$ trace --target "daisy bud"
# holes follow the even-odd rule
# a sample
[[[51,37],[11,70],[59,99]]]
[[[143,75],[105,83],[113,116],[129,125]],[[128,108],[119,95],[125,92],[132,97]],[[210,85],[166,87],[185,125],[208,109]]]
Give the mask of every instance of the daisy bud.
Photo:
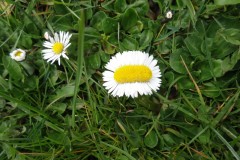
[[[167,19],[171,19],[173,15],[172,11],[168,11],[165,16]]]

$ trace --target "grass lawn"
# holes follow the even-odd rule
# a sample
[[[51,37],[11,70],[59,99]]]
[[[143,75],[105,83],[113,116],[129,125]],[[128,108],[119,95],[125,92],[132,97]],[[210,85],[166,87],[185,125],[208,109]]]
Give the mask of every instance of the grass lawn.
[[[81,1],[73,0],[1,0],[0,5],[0,160],[7,160],[181,160],[240,160],[240,30],[240,0],[85,0]],[[154,89],[148,88],[149,79],[144,81],[125,81],[120,83],[116,78],[114,72],[114,81],[119,82],[118,86],[125,86],[123,96],[113,87],[114,91],[106,87],[105,71],[109,62],[114,59],[117,54],[129,51],[148,53],[161,73],[161,77],[157,76],[161,86]],[[115,61],[112,65],[138,61],[140,56],[134,56]],[[142,74],[141,69],[146,69],[141,64],[134,69],[138,73],[138,77],[153,77],[155,73]],[[132,70],[126,70],[122,69],[123,76],[130,79],[136,75]],[[135,97],[126,95],[129,93],[136,93]],[[131,87],[136,83],[141,85],[137,87]]]

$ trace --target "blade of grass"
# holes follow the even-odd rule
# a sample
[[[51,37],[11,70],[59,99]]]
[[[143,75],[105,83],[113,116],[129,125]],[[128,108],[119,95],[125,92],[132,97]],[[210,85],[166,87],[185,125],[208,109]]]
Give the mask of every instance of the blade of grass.
[[[194,27],[196,22],[197,21],[196,14],[194,7],[191,1],[189,0],[185,0],[183,1],[187,7],[189,11],[190,16],[193,24]]]
[[[135,158],[130,155],[130,154],[123,150],[119,148],[104,142],[100,142],[103,144],[109,147],[118,151],[123,154],[131,160],[137,160]]]
[[[240,90],[238,90],[236,94],[229,100],[226,102],[225,106],[221,108],[221,110],[218,114],[213,120],[211,124],[213,127],[217,125],[221,120],[226,118],[226,117],[229,113],[229,111],[233,108],[235,104],[238,99],[240,92]]]
[[[75,13],[75,12],[70,9],[65,3],[63,0],[61,0],[61,1],[66,8],[67,8],[69,12],[73,15],[79,20],[81,18],[76,14]]]
[[[196,82],[190,72],[183,58],[182,57],[181,55],[180,57],[184,66],[186,70],[189,75],[190,78],[194,84],[195,87],[199,96],[200,100],[203,106],[204,105],[205,107],[205,103],[203,97],[199,88]]]
[[[9,101],[15,103],[19,104],[18,107],[20,109],[25,112],[29,114],[36,114],[40,116],[35,116],[33,117],[39,121],[42,121],[43,119],[43,118],[49,121],[45,121],[45,125],[46,125],[51,128],[59,132],[63,132],[63,129],[60,128],[56,125],[54,124],[58,124],[57,121],[52,118],[43,112],[37,109],[37,108],[30,105],[26,103],[21,101],[21,100],[16,99],[6,94],[1,91],[0,92],[0,96]],[[54,123],[51,123],[52,122]]]
[[[81,10],[80,14],[80,18],[78,22],[79,27],[78,32],[79,30],[78,37],[78,44],[77,53],[78,51],[77,67],[75,85],[73,100],[72,118],[72,123],[75,127],[75,120],[76,102],[78,90],[80,83],[81,78],[82,78],[83,67],[83,63],[84,45],[84,29],[85,25],[84,14],[84,10]]]
[[[215,132],[218,137],[227,147],[231,152],[236,159],[239,160],[240,160],[240,158],[238,154],[227,141],[228,140],[223,139],[225,138],[223,137],[222,136],[218,131],[211,127],[211,128],[213,131],[214,132]]]

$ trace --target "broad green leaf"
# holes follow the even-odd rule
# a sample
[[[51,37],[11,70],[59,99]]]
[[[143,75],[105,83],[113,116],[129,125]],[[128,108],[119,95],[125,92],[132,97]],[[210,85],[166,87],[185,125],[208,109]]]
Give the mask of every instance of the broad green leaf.
[[[26,70],[29,75],[33,75],[35,70],[35,68],[29,63],[25,61],[24,61],[22,62],[21,63],[22,66],[25,70],[25,72]]]
[[[138,19],[138,15],[136,11],[132,8],[128,8],[130,9],[127,9],[124,13],[121,18],[121,25],[125,31],[127,31],[132,27],[134,27],[137,23]]]
[[[185,38],[184,42],[186,45],[188,49],[192,56],[198,57],[202,59],[203,57],[203,55],[201,51],[201,45],[202,39],[198,34],[195,34],[191,35],[186,38]]]
[[[232,56],[229,56],[222,60],[221,59],[217,59],[213,60],[213,64],[214,68],[213,67],[213,72],[216,77],[220,77],[224,75],[224,74],[232,69],[233,69],[233,68],[236,64],[240,58],[240,51],[237,51],[233,53]]]
[[[0,82],[1,90],[7,91],[9,88],[8,83],[1,75],[0,78]]]
[[[219,31],[219,34],[228,42],[235,45],[240,45],[240,30],[238,29],[234,29],[230,28],[232,29],[227,29]]]
[[[201,52],[205,55],[209,54],[210,51],[213,44],[213,39],[211,38],[206,38],[202,41],[201,46]]]
[[[219,87],[210,82],[206,83],[203,84],[203,89],[201,89],[202,94],[206,96],[207,97],[214,98],[219,96],[220,94],[220,93],[219,89],[220,91]]]
[[[137,41],[133,38],[129,36],[127,36],[122,40],[124,41],[120,42],[120,46],[121,50],[134,50],[138,49],[139,46]]]
[[[24,76],[22,72],[22,70],[18,63],[16,61],[12,59],[8,56],[3,56],[2,60],[3,62],[3,64],[5,68],[9,73],[9,74],[12,78],[16,80],[20,80],[24,78]]]
[[[64,133],[54,132],[51,133],[50,132],[47,138],[51,141],[57,144],[60,144],[66,146],[70,146],[71,144],[69,137]]]
[[[187,78],[182,78],[177,81],[177,86],[178,84],[179,89],[186,90],[190,89],[194,89],[194,85],[193,82],[188,78],[190,77],[185,77]]]
[[[95,13],[91,19],[90,23],[90,27],[91,26],[97,29],[98,30],[102,31],[103,27],[102,26],[102,22],[106,17],[107,19],[107,16],[105,12],[101,11],[97,12],[96,11],[96,15]]]
[[[143,27],[143,23],[141,21],[137,21],[136,25],[132,27],[127,31],[131,34],[141,33],[140,32],[142,31]]]
[[[181,58],[181,56],[187,65],[188,69],[190,69],[190,65],[188,65],[192,62],[191,61],[189,53],[182,49],[178,49],[176,50],[172,53],[170,55],[170,65],[173,70],[179,73],[183,73],[181,74],[187,73],[185,68],[182,62]]]
[[[165,142],[169,145],[174,145],[175,143],[175,142],[171,136],[171,134],[163,134],[162,136]]]
[[[55,113],[56,111],[59,115],[60,114],[64,113],[67,107],[67,104],[65,103],[59,103],[57,102],[55,103],[48,108],[50,109]]]
[[[198,78],[202,81],[208,80],[212,78],[213,78],[213,76],[210,69],[208,68],[210,68],[209,63],[208,61],[202,61],[198,63],[199,64],[195,66],[199,69],[199,77],[201,78]]]
[[[55,95],[50,98],[54,100],[52,101],[55,101],[61,98],[72,97],[74,93],[74,90],[75,86],[73,85],[67,84],[69,85],[66,85],[56,90],[56,95]]]
[[[121,155],[115,159],[118,160],[129,160],[129,158],[127,156]]]
[[[99,68],[101,64],[100,56],[97,52],[96,54],[91,55],[88,57],[86,59],[87,66],[92,68],[93,69],[98,69]]]
[[[108,62],[110,58],[109,54],[107,54],[102,51],[98,52],[98,54],[99,54],[102,61],[104,62]]]
[[[153,38],[153,32],[149,30],[145,30],[141,33],[139,42],[140,48],[139,49],[141,50],[146,48],[146,47],[150,46]]]
[[[240,2],[239,0],[214,0],[215,4],[218,5],[232,5],[239,4]]]
[[[112,18],[106,17],[108,18],[105,18],[102,22],[102,24],[103,30],[105,34],[109,34],[117,31],[118,29],[118,24],[116,20]]]
[[[237,46],[227,42],[222,38],[221,37],[218,33],[215,38],[210,51],[211,51],[212,58],[213,57],[219,59],[221,59],[229,55],[238,48],[237,47]]]
[[[24,90],[27,91],[35,90],[38,86],[39,84],[39,80],[37,76],[27,76],[29,77],[25,79],[24,83],[23,87],[24,85]]]
[[[126,10],[127,5],[126,0],[116,0],[114,3],[114,8],[116,11],[121,13],[124,12],[125,8]]]
[[[91,44],[95,43],[99,43],[99,41],[101,37],[101,35],[98,30],[92,27],[86,27],[84,31],[84,35],[85,35],[84,39],[86,43]]]
[[[107,40],[103,40],[101,41],[104,52],[108,54],[114,54],[116,49],[116,46],[112,44],[108,41]]]
[[[153,129],[149,134],[148,133],[144,139],[144,143],[147,147],[152,148],[156,147],[158,143],[158,137],[155,131]]]
[[[177,5],[179,9],[183,9],[184,5],[185,7],[185,2],[184,4],[183,0],[176,0]]]

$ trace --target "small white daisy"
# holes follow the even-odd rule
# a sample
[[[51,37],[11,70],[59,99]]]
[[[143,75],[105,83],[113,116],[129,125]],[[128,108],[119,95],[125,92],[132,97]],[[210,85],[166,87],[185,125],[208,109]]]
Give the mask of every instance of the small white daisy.
[[[23,61],[24,60],[26,56],[26,52],[24,50],[20,49],[17,49],[13,51],[10,53],[11,58],[17,61]]]
[[[104,84],[103,84],[110,94],[111,93],[114,97],[116,96],[120,97],[125,95],[125,96],[134,98],[140,95],[149,95],[153,93],[151,92],[159,89],[161,82],[161,73],[159,68],[157,65],[157,60],[154,59],[152,55],[151,56],[147,53],[140,51],[125,51],[122,53],[118,53],[112,57],[105,67],[108,70],[103,72],[103,78]]]
[[[65,32],[61,31],[59,33],[55,33],[53,38],[49,35],[47,35],[48,41],[45,41],[43,44],[43,46],[47,48],[42,50],[43,56],[43,58],[47,60],[47,62],[50,62],[51,60],[51,64],[58,60],[58,64],[60,65],[60,57],[62,56],[64,58],[69,59],[66,54],[66,49],[72,44],[68,42],[70,41],[70,39],[72,35],[73,34],[69,34],[69,32]]]
[[[173,15],[172,11],[168,11],[165,16],[167,19],[171,19]]]

